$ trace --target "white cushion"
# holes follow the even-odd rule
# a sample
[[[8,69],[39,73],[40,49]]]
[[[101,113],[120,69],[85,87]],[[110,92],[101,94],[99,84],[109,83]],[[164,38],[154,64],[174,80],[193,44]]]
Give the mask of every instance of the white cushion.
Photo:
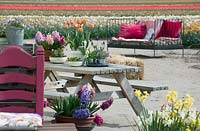
[[[0,112],[0,127],[31,127],[42,126],[42,117],[40,115],[31,113],[12,113]]]

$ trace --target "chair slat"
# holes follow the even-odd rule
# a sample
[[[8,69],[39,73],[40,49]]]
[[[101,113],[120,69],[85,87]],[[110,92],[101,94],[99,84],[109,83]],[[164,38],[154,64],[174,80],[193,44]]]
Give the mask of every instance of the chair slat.
[[[20,83],[32,85],[35,85],[35,77],[33,76],[28,75],[24,74],[16,73],[10,73],[8,74],[4,74],[0,75],[0,84],[13,83]]]
[[[35,109],[27,107],[17,106],[7,106],[9,107],[4,107],[0,108],[0,112],[9,112],[22,113],[34,113],[35,111]]]
[[[1,91],[0,94],[0,101],[10,100],[17,99],[28,101],[35,101],[34,99],[35,93],[31,92],[29,92],[21,90],[9,90],[7,91]]]
[[[23,49],[17,46],[11,46],[13,47],[5,48],[0,54],[0,67],[6,67],[15,66],[29,68],[34,68],[36,64],[35,65],[36,61],[35,58],[28,53],[23,50],[21,50]]]

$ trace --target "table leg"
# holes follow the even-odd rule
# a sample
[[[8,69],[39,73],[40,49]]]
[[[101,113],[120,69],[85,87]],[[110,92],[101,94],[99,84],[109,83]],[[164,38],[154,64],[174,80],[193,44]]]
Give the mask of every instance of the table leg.
[[[123,92],[123,93],[128,100],[134,111],[135,111],[136,115],[140,115],[140,114],[143,109],[143,107],[141,103],[137,97],[136,97],[132,88],[130,84],[129,83],[129,82],[124,74],[125,73],[116,73],[118,74],[113,74],[114,77],[118,83]]]
[[[75,91],[76,94],[82,87],[84,85],[88,83],[92,83],[93,77],[95,76],[91,75],[87,74],[86,76],[85,74],[79,82]]]

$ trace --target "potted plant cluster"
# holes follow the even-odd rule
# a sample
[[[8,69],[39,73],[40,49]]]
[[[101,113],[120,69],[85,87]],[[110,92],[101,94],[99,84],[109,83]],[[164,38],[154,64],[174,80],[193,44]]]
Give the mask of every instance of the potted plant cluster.
[[[200,129],[200,112],[193,108],[192,107],[194,100],[191,96],[187,94],[182,101],[182,99],[178,99],[177,100],[178,96],[177,92],[173,91],[169,91],[169,92],[166,97],[167,99],[167,103],[161,106],[161,109],[154,112],[149,111],[145,108],[144,110],[139,117],[138,130],[141,131],[199,131]],[[135,95],[142,101],[146,100],[147,94],[148,93],[141,93],[140,91],[136,91]]]
[[[49,61],[49,57],[52,61],[52,62],[57,63],[64,63],[67,59],[67,58],[64,54],[64,49],[67,44],[66,43],[64,36],[60,36],[59,32],[55,31],[52,32],[52,34],[43,35],[45,34],[43,34],[39,31],[38,31],[35,36],[35,38],[36,44],[41,45],[42,45],[45,51],[45,61]]]
[[[99,126],[101,126],[104,122],[103,118],[97,114],[95,114],[99,109],[105,110],[110,107],[113,102],[113,98],[111,98],[104,102],[100,105],[98,103],[94,103],[93,100],[93,99],[95,95],[95,91],[88,85],[90,84],[86,84],[79,90],[77,94],[73,95],[68,96],[70,97],[61,98],[61,97],[54,100],[50,102],[50,107],[54,110],[56,111],[55,118],[56,122],[61,123],[75,123],[77,127],[78,128],[82,126],[84,129],[84,127],[88,129],[88,127],[93,127],[94,124],[92,123],[96,123]]]
[[[71,51],[71,56],[76,56],[80,57],[81,55],[84,56],[85,54],[85,52],[89,44],[90,40],[90,36],[91,32],[94,27],[94,24],[90,23],[91,24],[88,24],[86,19],[80,19],[74,20],[71,19],[67,20],[64,26],[64,27],[66,30],[67,31],[66,40],[70,47]],[[82,59],[84,58],[83,56]]]
[[[83,62],[80,57],[72,56],[73,57],[68,57],[67,62],[68,65],[71,66],[77,67],[78,66],[82,66]]]
[[[106,50],[105,52],[105,48],[104,50],[105,46],[104,44],[98,44],[96,45],[92,45],[92,47],[91,48],[87,50],[86,55],[86,65],[89,66],[107,66],[106,59],[107,56],[108,58],[109,54]]]
[[[6,37],[8,42],[8,44],[15,45],[23,45],[24,35],[24,20],[22,16],[18,16],[20,17],[16,17],[8,20],[5,26],[6,26],[5,33],[6,33]]]

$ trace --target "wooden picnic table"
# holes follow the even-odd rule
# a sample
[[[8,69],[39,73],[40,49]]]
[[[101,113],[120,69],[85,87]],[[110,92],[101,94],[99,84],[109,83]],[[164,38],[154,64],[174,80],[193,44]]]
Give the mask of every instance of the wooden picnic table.
[[[141,103],[137,97],[136,97],[132,88],[130,84],[125,75],[126,72],[137,72],[141,69],[139,67],[127,66],[123,65],[111,64],[110,63],[108,67],[71,67],[66,64],[54,64],[49,62],[45,62],[45,70],[46,76],[50,75],[50,72],[54,72],[58,71],[62,72],[71,73],[81,74],[82,78],[79,82],[77,87],[75,93],[84,85],[88,83],[94,83],[95,88],[98,88],[93,80],[93,77],[96,75],[107,75],[109,74],[113,76],[113,77],[117,82],[122,91],[122,93],[124,96],[129,102],[131,106],[138,116],[143,109],[143,107]]]

